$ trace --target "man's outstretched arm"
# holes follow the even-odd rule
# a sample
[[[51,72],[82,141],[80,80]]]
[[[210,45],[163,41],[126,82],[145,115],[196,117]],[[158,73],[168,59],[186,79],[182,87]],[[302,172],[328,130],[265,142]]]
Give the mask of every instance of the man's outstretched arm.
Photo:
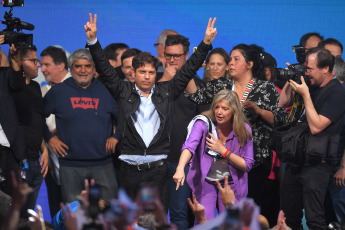
[[[97,17],[96,13],[93,18],[91,12],[89,15],[89,20],[84,26],[87,38],[88,38],[87,48],[90,50],[93,60],[95,64],[96,70],[99,74],[99,79],[108,89],[115,98],[119,92],[118,88],[121,87],[122,81],[118,76],[116,71],[110,64],[104,53],[102,48],[96,36],[97,32]]]
[[[186,63],[183,66],[180,71],[178,71],[172,81],[174,85],[174,97],[179,96],[186,88],[189,82],[195,75],[204,62],[208,53],[212,48],[211,42],[212,43],[217,33],[217,29],[213,27],[215,26],[216,18],[210,18],[208,23],[203,41],[199,44],[198,48],[195,53],[193,53]]]

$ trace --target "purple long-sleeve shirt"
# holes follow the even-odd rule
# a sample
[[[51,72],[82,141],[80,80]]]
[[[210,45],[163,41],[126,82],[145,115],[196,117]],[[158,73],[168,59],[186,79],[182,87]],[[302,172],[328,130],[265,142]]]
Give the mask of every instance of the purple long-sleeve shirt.
[[[205,153],[205,149],[207,148],[206,139],[208,132],[207,126],[205,122],[201,120],[196,120],[189,137],[183,145],[182,150],[187,149],[193,154],[189,171],[187,177],[187,182],[196,196],[203,196],[203,190],[202,183],[205,179],[214,159],[213,157]],[[245,162],[247,170],[250,171],[250,170],[254,164],[253,147],[253,140],[247,140],[243,146],[239,148],[239,140],[235,136],[232,130],[227,137],[225,146],[233,153],[243,158]],[[229,164],[229,169],[234,183],[231,184],[231,188],[234,192],[236,200],[236,203],[247,196],[248,190],[248,178],[247,173]],[[251,134],[251,128],[247,123],[246,126]]]

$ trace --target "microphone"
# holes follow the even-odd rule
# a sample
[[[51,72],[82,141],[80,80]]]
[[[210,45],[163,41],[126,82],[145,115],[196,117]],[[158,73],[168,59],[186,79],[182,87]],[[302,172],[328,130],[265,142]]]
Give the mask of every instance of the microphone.
[[[33,24],[22,21],[20,21],[20,28],[22,29],[29,30],[31,30],[29,31],[34,30],[35,26]]]

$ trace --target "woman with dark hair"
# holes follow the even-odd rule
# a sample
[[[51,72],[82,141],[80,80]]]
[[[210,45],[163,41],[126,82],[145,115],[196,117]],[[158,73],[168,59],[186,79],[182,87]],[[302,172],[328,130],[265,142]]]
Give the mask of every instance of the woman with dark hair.
[[[217,79],[221,77],[225,77],[229,78],[230,76],[228,65],[230,61],[230,57],[228,53],[222,48],[214,48],[208,55],[206,59],[206,64],[203,79],[204,82],[208,82]]]
[[[220,193],[216,184],[217,179],[223,186],[225,177],[228,176],[228,181],[229,185],[234,192],[235,199],[235,203],[246,197],[248,190],[248,184],[247,173],[251,168],[254,163],[253,150],[253,144],[251,130],[247,120],[244,115],[237,95],[234,91],[226,90],[221,90],[214,98],[210,110],[203,114],[207,116],[199,115],[194,118],[188,127],[188,136],[182,148],[182,152],[176,172],[173,178],[177,185],[177,189],[184,184],[185,178],[184,166],[191,160],[190,168],[187,177],[187,181],[197,199],[205,208],[205,213],[208,220],[214,217],[217,204],[219,208],[219,213],[224,212],[226,209],[221,199]],[[213,127],[213,134],[209,133],[209,126]]]
[[[191,84],[188,86],[193,86],[186,89],[186,93],[192,93],[185,95],[198,104],[210,103],[216,93],[223,89],[230,89],[236,92],[241,102],[243,111],[248,120],[252,128],[254,151],[254,155],[255,163],[249,175],[249,181],[248,196],[254,198],[255,202],[260,205],[260,201],[265,182],[271,170],[271,160],[272,152],[269,147],[269,143],[272,135],[273,126],[284,122],[286,118],[284,109],[280,109],[278,105],[279,99],[279,94],[273,83],[267,81],[263,64],[259,51],[253,47],[243,44],[239,44],[233,48],[230,54],[230,58],[229,69],[231,78],[222,78],[206,83],[205,86],[197,86]]]

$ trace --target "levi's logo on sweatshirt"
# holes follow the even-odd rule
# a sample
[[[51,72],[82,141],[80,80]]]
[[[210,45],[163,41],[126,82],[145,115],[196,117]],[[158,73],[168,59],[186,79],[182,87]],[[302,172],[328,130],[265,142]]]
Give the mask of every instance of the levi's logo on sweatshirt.
[[[99,102],[99,98],[95,98],[81,97],[71,97],[70,99],[72,104],[72,108],[74,109],[76,108],[91,109],[95,109],[97,110]]]

